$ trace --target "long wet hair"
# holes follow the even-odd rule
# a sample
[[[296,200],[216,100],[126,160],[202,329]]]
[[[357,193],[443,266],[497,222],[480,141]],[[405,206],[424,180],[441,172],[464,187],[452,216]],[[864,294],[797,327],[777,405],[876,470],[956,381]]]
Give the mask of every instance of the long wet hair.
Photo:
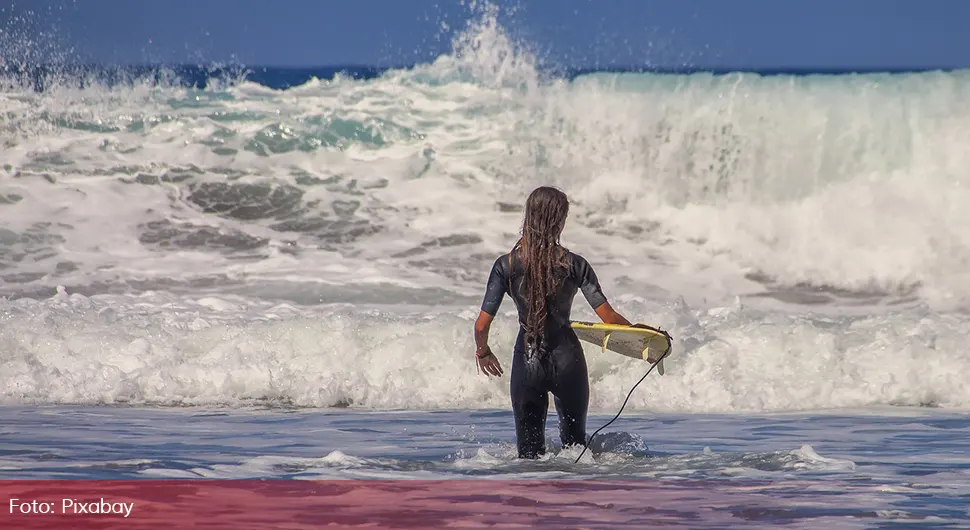
[[[527,305],[524,325],[526,342],[532,347],[533,351],[541,351],[544,337],[550,299],[559,288],[564,276],[561,272],[566,264],[567,249],[561,246],[560,239],[568,213],[569,207],[567,196],[561,191],[552,187],[543,186],[535,189],[528,197],[522,227],[522,236],[512,250],[513,255],[517,251],[524,270],[525,300]]]

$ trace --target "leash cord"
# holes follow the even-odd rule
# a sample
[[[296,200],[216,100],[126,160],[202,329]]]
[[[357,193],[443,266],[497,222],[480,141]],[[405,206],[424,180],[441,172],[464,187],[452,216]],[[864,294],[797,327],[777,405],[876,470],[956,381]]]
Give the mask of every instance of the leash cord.
[[[670,352],[672,348],[672,340],[667,332],[660,330],[668,339],[668,347],[658,360],[647,371],[631,389],[616,415],[608,422],[594,432],[585,445],[583,450],[574,462],[574,464],[579,462],[579,461],[589,447],[596,435],[602,430],[614,422],[621,414],[625,406],[636,388]]]

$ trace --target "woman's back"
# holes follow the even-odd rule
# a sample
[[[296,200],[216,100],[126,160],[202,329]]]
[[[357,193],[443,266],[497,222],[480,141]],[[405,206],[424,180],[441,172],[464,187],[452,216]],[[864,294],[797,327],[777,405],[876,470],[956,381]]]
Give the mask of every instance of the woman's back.
[[[589,305],[594,309],[606,301],[597,277],[593,269],[584,257],[564,249],[563,265],[555,270],[558,288],[547,300],[547,314],[545,326],[546,335],[560,332],[569,326],[572,305],[577,292],[582,291]],[[515,251],[503,255],[494,262],[489,278],[483,303],[482,310],[492,315],[496,314],[505,294],[509,293],[518,311],[520,326],[525,326],[528,310],[528,282],[524,264]]]

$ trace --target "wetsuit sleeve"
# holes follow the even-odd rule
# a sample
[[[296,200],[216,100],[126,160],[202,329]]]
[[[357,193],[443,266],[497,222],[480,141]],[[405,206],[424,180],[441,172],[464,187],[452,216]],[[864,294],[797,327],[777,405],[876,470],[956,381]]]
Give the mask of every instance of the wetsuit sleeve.
[[[587,260],[577,255],[574,262],[574,269],[580,288],[591,308],[595,309],[607,301],[594,270]]]
[[[497,259],[494,263],[487,282],[484,298],[482,303],[481,310],[491,315],[496,315],[507,291],[508,279],[504,256]]]

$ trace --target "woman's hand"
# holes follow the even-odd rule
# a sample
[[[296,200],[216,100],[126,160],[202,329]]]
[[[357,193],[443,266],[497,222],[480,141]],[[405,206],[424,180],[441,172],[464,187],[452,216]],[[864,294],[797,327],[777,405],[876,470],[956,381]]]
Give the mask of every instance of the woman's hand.
[[[490,375],[501,376],[503,372],[500,362],[494,355],[489,347],[487,345],[484,351],[476,352],[476,363],[478,368],[488,376]]]

